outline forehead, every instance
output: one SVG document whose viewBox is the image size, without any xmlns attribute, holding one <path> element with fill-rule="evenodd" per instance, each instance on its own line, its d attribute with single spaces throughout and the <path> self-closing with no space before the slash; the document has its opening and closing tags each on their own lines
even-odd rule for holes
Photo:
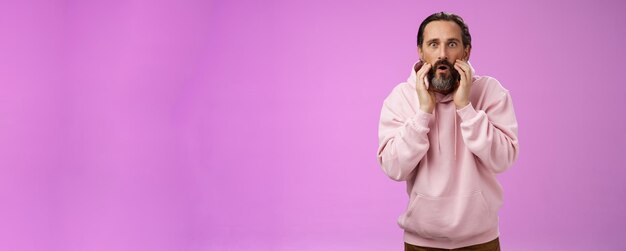
<svg viewBox="0 0 626 251">
<path fill-rule="evenodd" d="M 433 21 L 427 24 L 424 30 L 424 41 L 428 41 L 434 39 L 438 39 L 443 41 L 454 38 L 461 40 L 461 29 L 459 25 L 452 21 L 436 20 L 438 21 Z"/>
</svg>

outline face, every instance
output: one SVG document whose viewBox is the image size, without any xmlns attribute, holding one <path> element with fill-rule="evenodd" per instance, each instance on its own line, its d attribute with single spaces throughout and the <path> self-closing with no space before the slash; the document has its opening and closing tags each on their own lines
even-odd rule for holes
<svg viewBox="0 0 626 251">
<path fill-rule="evenodd" d="M 460 76 L 458 72 L 454 67 L 454 62 L 458 59 L 465 61 L 469 60 L 470 51 L 471 47 L 464 48 L 462 41 L 462 32 L 460 26 L 452 21 L 444 21 L 441 20 L 428 23 L 424 29 L 423 36 L 424 37 L 423 44 L 418 49 L 421 61 L 429 63 L 433 66 L 428 74 L 429 84 L 429 90 L 445 94 L 453 92 L 458 86 Z"/>
</svg>

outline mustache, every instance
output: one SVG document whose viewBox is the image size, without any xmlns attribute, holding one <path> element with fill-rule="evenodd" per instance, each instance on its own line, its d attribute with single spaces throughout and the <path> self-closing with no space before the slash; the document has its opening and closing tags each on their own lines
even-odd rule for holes
<svg viewBox="0 0 626 251">
<path fill-rule="evenodd" d="M 431 70 L 436 70 L 438 67 L 443 65 L 448 67 L 451 71 L 453 70 L 457 71 L 456 70 L 453 65 L 446 60 L 442 60 L 444 59 L 440 60 L 439 60 L 434 63 Z"/>
<path fill-rule="evenodd" d="M 453 79 L 457 82 L 460 81 L 460 73 L 455 69 L 453 64 L 449 63 L 447 60 L 441 59 L 442 60 L 437 60 L 432 66 L 430 71 L 427 73 L 429 80 L 432 80 L 435 76 L 436 71 L 438 67 L 442 66 L 447 66 L 452 78 Z"/>
</svg>

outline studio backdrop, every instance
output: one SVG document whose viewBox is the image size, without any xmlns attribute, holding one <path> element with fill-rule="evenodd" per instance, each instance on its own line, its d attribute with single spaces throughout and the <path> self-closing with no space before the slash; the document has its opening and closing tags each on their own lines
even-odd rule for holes
<svg viewBox="0 0 626 251">
<path fill-rule="evenodd" d="M 626 63 L 625 4 L 619 1 L 355 1 L 351 0 L 293 1 L 189 1 L 171 0 L 47 1 L 0 1 L 0 250 L 98 250 L 403 250 L 402 231 L 395 220 L 407 205 L 406 184 L 389 179 L 376 161 L 378 123 L 383 100 L 395 86 L 406 80 L 417 58 L 416 35 L 421 20 L 435 12 L 448 10 L 465 18 L 473 38 L 470 60 L 478 75 L 492 76 L 510 91 L 519 125 L 520 158 L 509 170 L 497 176 L 504 190 L 504 205 L 499 213 L 502 250 L 624 250 L 626 226 L 626 157 L 622 145 L 626 140 L 626 83 L 623 76 Z"/>
</svg>

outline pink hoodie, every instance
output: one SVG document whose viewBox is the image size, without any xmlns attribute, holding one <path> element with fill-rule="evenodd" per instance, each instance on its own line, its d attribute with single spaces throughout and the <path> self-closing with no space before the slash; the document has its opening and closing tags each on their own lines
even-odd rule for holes
<svg viewBox="0 0 626 251">
<path fill-rule="evenodd" d="M 502 189 L 495 175 L 508 169 L 518 157 L 518 128 L 510 94 L 496 79 L 486 76 L 474 76 L 469 105 L 457 110 L 450 94 L 446 96 L 436 93 L 436 105 L 432 115 L 420 110 L 416 89 L 416 72 L 422 64 L 418 61 L 414 65 L 407 81 L 396 86 L 385 100 L 381 112 L 379 131 L 378 161 L 385 173 L 392 179 L 398 181 L 406 181 L 409 198 L 407 209 L 398 217 L 397 222 L 404 231 L 404 241 L 415 245 L 450 249 L 473 245 L 491 241 L 499 236 L 498 221 L 498 212 L 502 205 Z"/>
</svg>

